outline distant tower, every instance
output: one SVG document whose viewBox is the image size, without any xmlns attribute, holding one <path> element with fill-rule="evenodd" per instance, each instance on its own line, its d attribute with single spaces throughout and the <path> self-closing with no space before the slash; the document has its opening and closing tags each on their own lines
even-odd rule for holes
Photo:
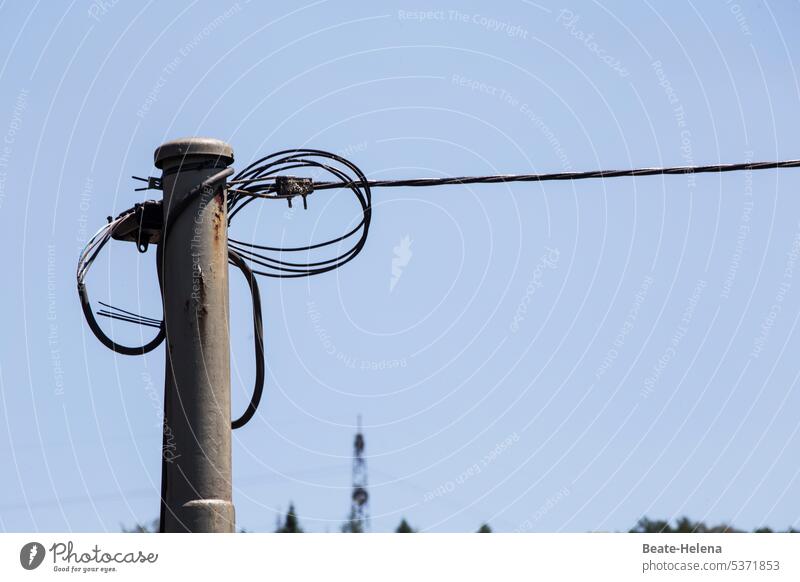
<svg viewBox="0 0 800 582">
<path fill-rule="evenodd" d="M 370 527 L 368 484 L 366 461 L 364 457 L 365 441 L 361 427 L 361 416 L 358 415 L 358 431 L 355 437 L 352 473 L 352 492 L 350 516 L 345 530 L 352 533 L 360 533 L 368 531 Z"/>
</svg>

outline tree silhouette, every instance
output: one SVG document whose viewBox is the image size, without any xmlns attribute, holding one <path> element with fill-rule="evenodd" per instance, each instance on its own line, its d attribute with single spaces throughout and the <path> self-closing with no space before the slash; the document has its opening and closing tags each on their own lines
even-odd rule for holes
<svg viewBox="0 0 800 582">
<path fill-rule="evenodd" d="M 487 523 L 483 523 L 478 530 L 477 533 L 492 533 L 492 531 L 490 527 Z"/>
<path fill-rule="evenodd" d="M 147 524 L 142 524 L 138 523 L 129 529 L 123 525 L 121 528 L 122 533 L 157 533 L 159 530 L 159 520 L 157 519 Z"/>
<path fill-rule="evenodd" d="M 303 531 L 300 527 L 293 503 L 290 503 L 283 526 L 279 527 L 276 531 L 276 533 L 303 533 Z"/>
<path fill-rule="evenodd" d="M 401 521 L 401 522 L 395 531 L 395 533 L 415 533 L 406 520 L 404 517 Z"/>
<path fill-rule="evenodd" d="M 646 517 L 642 517 L 630 531 L 630 533 L 670 533 L 673 531 L 668 521 L 658 520 L 651 520 Z"/>
<path fill-rule="evenodd" d="M 736 529 L 730 525 L 723 523 L 713 526 L 709 526 L 705 523 L 701 521 L 695 522 L 685 516 L 676 520 L 674 528 L 668 521 L 662 520 L 651 520 L 646 517 L 641 518 L 634 528 L 629 531 L 632 533 L 738 533 L 744 531 Z M 755 533 L 774 533 L 771 528 L 764 526 L 754 530 Z M 796 533 L 796 530 L 791 527 L 786 530 L 786 533 Z"/>
</svg>

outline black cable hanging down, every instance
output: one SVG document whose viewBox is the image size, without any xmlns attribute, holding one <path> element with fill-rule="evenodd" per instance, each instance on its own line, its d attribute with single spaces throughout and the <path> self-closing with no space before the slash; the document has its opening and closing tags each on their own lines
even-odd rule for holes
<svg viewBox="0 0 800 582">
<path fill-rule="evenodd" d="M 254 387 L 248 407 L 242 415 L 231 423 L 231 430 L 240 428 L 247 424 L 255 414 L 260 403 L 263 392 L 265 377 L 265 362 L 261 300 L 257 281 L 253 272 L 237 253 L 229 249 L 228 257 L 229 263 L 239 268 L 246 277 L 251 292 L 252 300 L 256 372 Z M 161 495 L 159 519 L 159 533 L 164 533 L 166 513 L 168 509 L 166 502 L 169 487 L 166 455 L 162 454 L 161 467 Z M 164 406 L 164 423 L 171 417 L 170 400 L 165 383 Z M 168 432 L 164 429 L 162 437 L 162 448 L 167 446 Z"/>
<path fill-rule="evenodd" d="M 234 251 L 229 249 L 229 263 L 240 269 L 246 278 L 251 292 L 253 317 L 254 345 L 255 352 L 256 372 L 254 387 L 248 407 L 240 417 L 232 422 L 232 429 L 236 429 L 245 425 L 254 415 L 259 405 L 263 391 L 265 375 L 265 355 L 263 333 L 262 311 L 259 287 L 254 273 L 240 255 Z"/>
<path fill-rule="evenodd" d="M 157 327 L 159 331 L 152 340 L 141 346 L 133 347 L 120 344 L 111 339 L 100 327 L 93 313 L 85 280 L 90 268 L 100 252 L 111 238 L 114 228 L 118 225 L 132 213 L 132 209 L 121 214 L 117 219 L 111 220 L 99 230 L 89 241 L 79 257 L 77 272 L 77 285 L 83 313 L 89 327 L 100 342 L 108 348 L 117 353 L 125 355 L 140 355 L 148 353 L 160 345 L 165 338 L 165 328 L 164 321 L 142 316 L 101 302 L 108 310 L 98 311 L 98 315 L 151 327 Z"/>
<path fill-rule="evenodd" d="M 239 254 L 229 246 L 228 253 L 228 261 L 239 268 L 246 277 L 251 294 L 252 300 L 254 335 L 254 345 L 256 372 L 251 400 L 245 412 L 237 419 L 231 422 L 232 429 L 242 428 L 254 415 L 262 397 L 265 378 L 265 358 L 263 332 L 262 311 L 259 288 L 253 272 Z M 226 168 L 209 177 L 200 184 L 191 189 L 183 199 L 171 210 L 166 224 L 162 229 L 161 241 L 158 245 L 158 252 L 159 274 L 163 269 L 163 250 L 166 246 L 171 231 L 178 218 L 184 213 L 194 199 L 203 192 L 209 189 L 216 189 L 221 183 L 225 187 L 224 181 L 235 172 L 231 168 Z"/>
</svg>

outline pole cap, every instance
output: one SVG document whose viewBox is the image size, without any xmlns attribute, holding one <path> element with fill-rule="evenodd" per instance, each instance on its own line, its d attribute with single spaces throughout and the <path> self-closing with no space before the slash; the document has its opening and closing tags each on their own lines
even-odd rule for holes
<svg viewBox="0 0 800 582">
<path fill-rule="evenodd" d="M 168 160 L 175 159 L 182 161 L 190 157 L 201 156 L 207 158 L 219 158 L 224 161 L 226 166 L 234 162 L 234 156 L 232 146 L 224 141 L 212 138 L 198 137 L 187 137 L 166 142 L 156 149 L 154 153 L 154 163 L 157 168 L 162 169 Z"/>
</svg>

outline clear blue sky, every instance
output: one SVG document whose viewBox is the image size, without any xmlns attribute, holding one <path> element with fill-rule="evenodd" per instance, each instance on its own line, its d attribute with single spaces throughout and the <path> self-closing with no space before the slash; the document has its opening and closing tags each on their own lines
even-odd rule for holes
<svg viewBox="0 0 800 582">
<path fill-rule="evenodd" d="M 800 526 L 798 324 L 800 301 L 800 169 L 710 176 L 627 179 L 599 182 L 376 190 L 371 238 L 359 259 L 325 277 L 262 283 L 269 372 L 265 398 L 256 420 L 234 434 L 235 503 L 240 527 L 267 531 L 292 499 L 307 531 L 336 531 L 348 512 L 351 445 L 357 413 L 364 415 L 374 530 L 392 530 L 403 516 L 424 531 L 473 531 L 484 520 L 500 531 L 627 530 L 642 516 L 730 521 L 742 528 Z M 117 356 L 97 342 L 83 323 L 73 277 L 77 255 L 88 233 L 141 198 L 129 176 L 154 174 L 152 150 L 164 140 L 190 135 L 214 136 L 234 144 L 238 166 L 279 149 L 305 146 L 344 152 L 371 177 L 405 177 L 614 168 L 800 157 L 796 26 L 800 11 L 796 2 L 644 2 L 371 3 L 319 2 L 293 7 L 244 2 L 4 3 L 0 9 L 0 215 L 4 272 L 0 350 L 0 530 L 110 530 L 157 517 L 163 351 L 140 357 Z M 241 239 L 301 241 L 348 226 L 353 205 L 321 192 L 312 196 L 308 212 L 265 203 L 232 227 Z M 94 296 L 158 317 L 154 255 L 118 242 L 97 262 L 89 280 Z M 245 407 L 254 367 L 245 283 L 232 275 L 233 409 Z M 115 335 L 133 341 L 139 332 L 118 324 Z M 393 257 L 403 264 L 392 288 Z"/>
</svg>

